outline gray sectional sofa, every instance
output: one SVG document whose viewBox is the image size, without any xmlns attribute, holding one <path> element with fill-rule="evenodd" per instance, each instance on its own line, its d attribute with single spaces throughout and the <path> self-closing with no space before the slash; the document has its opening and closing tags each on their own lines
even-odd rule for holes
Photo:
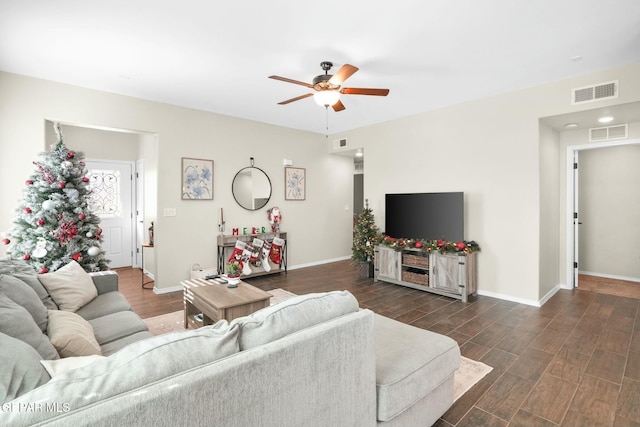
<svg viewBox="0 0 640 427">
<path fill-rule="evenodd" d="M 449 338 L 400 323 L 359 308 L 357 300 L 348 291 L 335 292 L 301 295 L 230 322 L 222 321 L 213 326 L 150 337 L 147 332 L 128 327 L 128 335 L 102 343 L 109 357 L 99 357 L 83 366 L 25 386 L 16 397 L 5 401 L 0 408 L 0 425 L 111 426 L 133 425 L 165 426 L 198 425 L 231 427 L 262 426 L 430 426 L 453 404 L 453 378 L 461 357 L 457 344 Z M 40 359 L 32 353 L 29 366 L 25 357 L 15 366 L 14 374 L 36 376 Z M 107 285 L 114 275 L 104 274 L 94 278 L 99 287 Z M 97 307 L 88 310 L 109 317 Z"/>
</svg>

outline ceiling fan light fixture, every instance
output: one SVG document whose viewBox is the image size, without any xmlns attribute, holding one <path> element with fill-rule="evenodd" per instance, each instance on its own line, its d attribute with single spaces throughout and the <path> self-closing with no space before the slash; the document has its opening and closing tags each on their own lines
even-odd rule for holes
<svg viewBox="0 0 640 427">
<path fill-rule="evenodd" d="M 339 101 L 340 95 L 339 91 L 335 90 L 324 90 L 318 92 L 314 94 L 314 100 L 317 104 L 321 106 L 328 107 L 333 105 Z"/>
</svg>

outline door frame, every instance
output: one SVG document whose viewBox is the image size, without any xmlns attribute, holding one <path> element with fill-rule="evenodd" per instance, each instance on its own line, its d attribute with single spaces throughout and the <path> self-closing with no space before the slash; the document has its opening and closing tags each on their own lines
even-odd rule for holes
<svg viewBox="0 0 640 427">
<path fill-rule="evenodd" d="M 130 220 L 131 230 L 131 247 L 129 248 L 131 255 L 131 266 L 135 267 L 137 258 L 136 253 L 137 236 L 136 229 L 136 217 L 135 213 L 137 208 L 137 190 L 135 181 L 136 165 L 136 161 L 109 159 L 85 158 L 85 162 L 96 162 L 118 164 L 127 164 L 131 169 L 132 176 L 129 182 L 131 189 L 131 198 L 130 202 L 131 210 Z"/>
<path fill-rule="evenodd" d="M 578 227 L 573 223 L 579 221 L 579 214 L 578 218 L 574 218 L 574 212 L 578 212 L 576 207 L 579 182 L 576 175 L 579 173 L 574 168 L 574 162 L 577 157 L 579 151 L 628 145 L 636 145 L 640 144 L 640 138 L 632 138 L 634 139 L 608 141 L 577 145 L 567 146 L 566 151 L 566 213 L 565 217 L 566 229 L 566 283 L 568 288 L 578 288 L 577 273 L 578 267 L 574 267 L 575 263 L 580 261 L 576 258 L 577 252 L 576 246 L 580 234 L 576 231 Z"/>
</svg>

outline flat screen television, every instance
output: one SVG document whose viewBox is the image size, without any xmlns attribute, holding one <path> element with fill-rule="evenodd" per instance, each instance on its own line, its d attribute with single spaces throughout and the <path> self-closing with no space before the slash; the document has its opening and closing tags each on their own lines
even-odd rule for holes
<svg viewBox="0 0 640 427">
<path fill-rule="evenodd" d="M 432 240 L 460 241 L 464 240 L 464 192 L 445 192 L 443 193 L 423 193 L 385 194 L 385 234 L 391 237 Z"/>
</svg>

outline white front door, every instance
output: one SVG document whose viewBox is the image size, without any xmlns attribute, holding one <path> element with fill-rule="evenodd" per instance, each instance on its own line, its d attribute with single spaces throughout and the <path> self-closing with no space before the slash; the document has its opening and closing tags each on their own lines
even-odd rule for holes
<svg viewBox="0 0 640 427">
<path fill-rule="evenodd" d="M 87 160 L 86 165 L 88 170 L 89 184 L 91 191 L 91 203 L 93 211 L 101 218 L 100 226 L 103 231 L 103 238 L 102 247 L 106 252 L 105 256 L 109 261 L 110 268 L 133 266 L 133 214 L 132 210 L 133 198 L 133 163 L 116 161 L 100 160 Z"/>
</svg>

